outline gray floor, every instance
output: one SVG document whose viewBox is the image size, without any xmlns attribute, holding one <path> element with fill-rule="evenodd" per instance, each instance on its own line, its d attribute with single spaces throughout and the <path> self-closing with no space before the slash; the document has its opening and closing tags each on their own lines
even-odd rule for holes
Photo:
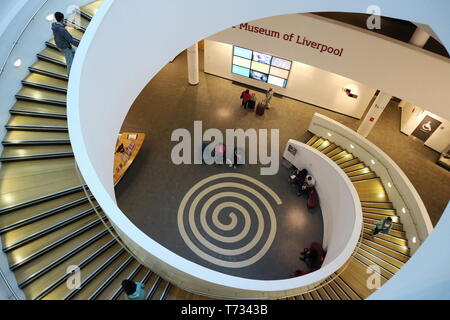
<svg viewBox="0 0 450 320">
<path fill-rule="evenodd" d="M 318 112 L 336 120 L 353 129 L 358 129 L 359 120 L 287 98 L 274 97 L 271 108 L 262 118 L 240 108 L 239 96 L 243 88 L 233 82 L 201 72 L 199 86 L 187 86 L 186 54 L 182 53 L 173 63 L 167 65 L 148 85 L 136 100 L 123 126 L 122 131 L 145 132 L 148 136 L 141 153 L 116 190 L 118 204 L 131 220 L 154 239 L 180 255 L 216 270 L 250 278 L 269 279 L 287 278 L 291 270 L 306 267 L 296 259 L 299 251 L 310 242 L 320 240 L 322 236 L 322 220 L 319 212 L 311 214 L 305 210 L 304 199 L 296 198 L 286 180 L 287 174 L 282 167 L 278 177 L 257 177 L 282 197 L 283 206 L 279 208 L 277 216 L 278 226 L 276 239 L 265 257 L 253 265 L 239 270 L 215 266 L 196 256 L 183 242 L 177 230 L 176 217 L 179 204 L 184 194 L 197 182 L 207 176 L 221 172 L 241 172 L 256 177 L 258 167 L 246 166 L 237 170 L 217 167 L 193 166 L 173 166 L 170 160 L 170 151 L 175 144 L 170 141 L 171 132 L 177 128 L 187 128 L 192 132 L 193 120 L 203 120 L 205 130 L 209 128 L 263 128 L 280 130 L 280 153 L 290 138 L 304 140 L 308 126 L 314 113 Z M 437 223 L 449 199 L 450 173 L 434 163 L 439 155 L 415 139 L 406 136 L 399 131 L 400 121 L 400 112 L 395 102 L 391 102 L 368 138 L 393 158 L 411 180 L 425 203 L 433 223 Z M 262 99 L 262 93 L 257 93 L 258 98 Z"/>
<path fill-rule="evenodd" d="M 292 125 L 293 118 L 275 105 L 261 118 L 241 107 L 239 97 L 242 87 L 232 84 L 228 81 L 203 74 L 201 84 L 194 87 L 187 85 L 184 72 L 185 56 L 181 55 L 164 69 L 143 92 L 134 105 L 125 122 L 122 131 L 144 132 L 148 135 L 140 154 L 116 189 L 117 200 L 120 207 L 134 223 L 156 241 L 182 256 L 209 268 L 226 273 L 248 278 L 261 279 L 279 279 L 288 278 L 292 270 L 308 268 L 298 258 L 300 251 L 314 241 L 321 243 L 323 236 L 323 224 L 320 209 L 308 211 L 306 207 L 306 199 L 298 196 L 287 180 L 290 171 L 281 166 L 278 176 L 260 176 L 260 165 L 246 165 L 233 169 L 226 166 L 188 165 L 175 166 L 171 160 L 171 150 L 176 143 L 170 140 L 172 131 L 178 128 L 185 128 L 193 132 L 194 120 L 202 120 L 204 129 L 217 128 L 222 130 L 236 128 L 273 128 L 280 129 L 281 153 L 289 137 L 300 137 L 306 133 Z M 271 203 L 276 213 L 277 231 L 273 244 L 263 258 L 250 266 L 242 268 L 229 268 L 215 265 L 199 257 L 187 246 L 178 232 L 177 213 L 181 201 L 190 188 L 200 180 L 219 173 L 241 173 L 255 178 L 277 193 L 283 202 L 281 206 Z M 195 245 L 214 257 L 230 261 L 247 259 L 248 255 L 228 257 L 212 252 L 195 241 Z M 228 223 L 227 212 L 219 216 L 223 223 Z M 259 243 L 248 254 L 253 255 L 263 245 Z M 266 225 L 262 239 L 266 239 L 268 225 Z M 242 230 L 243 223 L 241 218 L 237 230 Z M 249 240 L 247 236 L 238 246 Z M 249 234 L 255 234 L 253 226 Z M 288 108 L 296 108 L 294 104 Z"/>
</svg>

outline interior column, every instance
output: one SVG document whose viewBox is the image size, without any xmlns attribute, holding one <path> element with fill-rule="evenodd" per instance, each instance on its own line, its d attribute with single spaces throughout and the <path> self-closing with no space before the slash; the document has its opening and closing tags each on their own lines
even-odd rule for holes
<svg viewBox="0 0 450 320">
<path fill-rule="evenodd" d="M 361 135 L 364 137 L 367 137 L 376 123 L 380 117 L 385 108 L 390 101 L 393 96 L 389 94 L 384 92 L 379 92 L 378 96 L 370 107 L 368 112 L 362 121 L 357 131 Z"/>
<path fill-rule="evenodd" d="M 190 85 L 197 85 L 199 82 L 199 62 L 198 47 L 198 43 L 195 44 L 187 49 L 187 53 L 188 75 L 188 81 Z"/>
</svg>

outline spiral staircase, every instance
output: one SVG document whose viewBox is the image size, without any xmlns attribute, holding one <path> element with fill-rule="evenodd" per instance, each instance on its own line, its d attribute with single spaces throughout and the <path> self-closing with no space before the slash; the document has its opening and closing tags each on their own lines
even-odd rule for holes
<svg viewBox="0 0 450 320">
<path fill-rule="evenodd" d="M 1 186 L 0 211 L 0 233 L 3 253 L 16 277 L 18 287 L 23 291 L 27 299 L 40 300 L 83 299 L 123 299 L 124 295 L 120 285 L 122 279 L 130 279 L 144 283 L 148 299 L 209 299 L 185 291 L 172 285 L 141 264 L 118 242 L 106 217 L 92 195 L 86 193 L 78 175 L 68 132 L 66 112 L 66 97 L 68 80 L 64 56 L 56 48 L 53 39 L 46 42 L 46 48 L 37 54 L 37 61 L 29 69 L 30 73 L 22 82 L 22 88 L 16 95 L 17 101 L 10 111 L 11 116 L 6 127 L 7 133 L 3 141 L 4 150 L 1 156 L 2 167 L 0 173 Z M 378 266 L 382 284 L 387 281 L 408 261 L 409 251 L 402 225 L 376 173 L 349 152 L 323 138 L 314 136 L 307 143 L 330 157 L 346 172 L 358 191 L 364 213 L 364 228 L 358 248 L 345 266 L 327 279 L 314 291 L 289 299 L 364 299 L 373 292 L 366 285 L 368 275 L 366 271 L 369 266 Z M 79 41 L 96 11 L 103 1 L 96 1 L 80 9 L 81 19 L 78 26 L 66 28 Z M 392 233 L 371 238 L 369 234 L 376 221 L 389 215 L 395 222 Z M 80 289 L 70 290 L 66 283 L 74 274 L 69 272 L 71 266 L 79 266 L 82 276 Z"/>
</svg>

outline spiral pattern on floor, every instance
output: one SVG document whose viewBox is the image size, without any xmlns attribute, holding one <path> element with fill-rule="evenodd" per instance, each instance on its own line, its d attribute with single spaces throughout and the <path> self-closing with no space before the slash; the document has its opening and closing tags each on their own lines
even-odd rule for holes
<svg viewBox="0 0 450 320">
<path fill-rule="evenodd" d="M 178 212 L 178 226 L 180 234 L 186 244 L 196 255 L 209 262 L 223 267 L 234 268 L 242 268 L 253 264 L 264 256 L 272 244 L 276 234 L 277 224 L 275 213 L 271 202 L 277 205 L 281 205 L 282 201 L 275 192 L 258 180 L 242 174 L 225 173 L 212 176 L 202 180 L 193 186 L 182 199 Z"/>
</svg>

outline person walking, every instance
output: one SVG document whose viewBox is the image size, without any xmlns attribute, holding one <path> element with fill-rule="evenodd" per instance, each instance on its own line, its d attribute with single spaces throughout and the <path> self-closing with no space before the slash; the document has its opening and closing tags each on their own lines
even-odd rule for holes
<svg viewBox="0 0 450 320">
<path fill-rule="evenodd" d="M 270 101 L 272 100 L 274 92 L 273 93 L 273 88 L 270 87 L 268 91 L 267 90 L 266 95 L 263 103 L 266 109 L 269 109 L 270 107 Z"/>
<path fill-rule="evenodd" d="M 122 283 L 122 287 L 126 293 L 125 298 L 127 300 L 145 300 L 145 296 L 146 296 L 144 288 L 144 284 L 139 282 L 135 282 L 130 280 L 123 280 Z"/>
<path fill-rule="evenodd" d="M 78 46 L 78 43 L 65 28 L 64 14 L 60 12 L 55 12 L 54 16 L 57 22 L 52 24 L 52 29 L 56 45 L 59 50 L 65 55 L 67 67 L 68 76 L 69 76 L 75 53 L 75 49 L 71 45 Z"/>
<path fill-rule="evenodd" d="M 242 104 L 244 107 L 244 109 L 247 109 L 249 101 L 251 100 L 251 95 L 249 90 L 248 89 L 244 91 L 241 94 Z"/>
<path fill-rule="evenodd" d="M 393 222 L 391 217 L 388 217 L 376 223 L 374 230 L 372 232 L 372 237 L 381 232 L 383 234 L 388 234 L 392 228 Z"/>
</svg>

